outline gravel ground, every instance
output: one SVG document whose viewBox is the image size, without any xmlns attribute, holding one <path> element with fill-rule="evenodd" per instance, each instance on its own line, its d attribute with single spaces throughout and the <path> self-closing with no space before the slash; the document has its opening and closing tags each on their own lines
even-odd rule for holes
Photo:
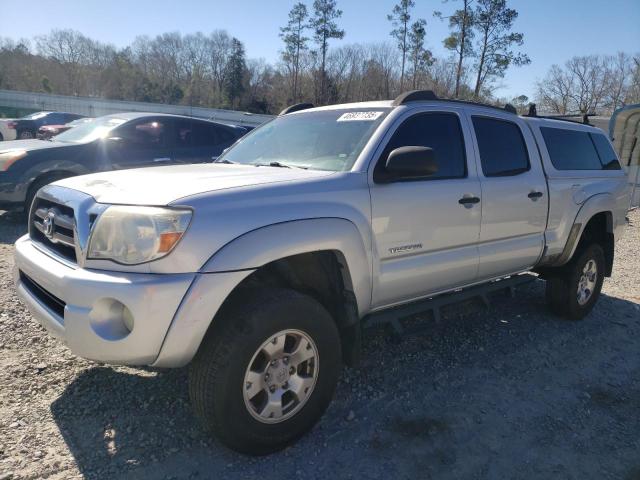
<svg viewBox="0 0 640 480">
<path fill-rule="evenodd" d="M 295 445 L 278 454 L 260 458 L 247 457 L 229 451 L 210 438 L 192 416 L 186 392 L 186 369 L 165 371 L 96 365 L 73 356 L 65 346 L 48 336 L 16 298 L 11 279 L 13 242 L 24 230 L 14 217 L 0 213 L 0 480 L 11 478 L 301 478 L 511 478 L 640 479 L 640 211 L 635 211 L 623 240 L 618 244 L 613 278 L 605 280 L 603 295 L 591 315 L 582 322 L 565 322 L 546 313 L 542 281 L 519 288 L 515 301 L 499 295 L 488 310 L 469 304 L 447 308 L 441 322 L 429 322 L 427 332 L 393 344 L 379 331 L 366 332 L 362 365 L 344 372 L 333 404 L 315 429 Z"/>
</svg>

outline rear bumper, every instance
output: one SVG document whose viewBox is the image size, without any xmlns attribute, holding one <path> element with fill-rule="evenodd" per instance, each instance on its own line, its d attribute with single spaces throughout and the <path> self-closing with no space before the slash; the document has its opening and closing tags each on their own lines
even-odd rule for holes
<svg viewBox="0 0 640 480">
<path fill-rule="evenodd" d="M 38 249 L 25 235 L 16 242 L 14 278 L 19 297 L 23 300 L 34 317 L 53 335 L 63 340 L 76 355 L 98 362 L 133 365 L 147 365 L 153 363 L 157 357 L 175 313 L 196 274 L 174 274 L 170 275 L 142 274 L 88 270 L 70 267 L 59 262 Z M 133 328 L 129 331 L 125 317 L 133 320 Z M 129 310 L 130 316 L 123 314 L 122 304 Z"/>
<path fill-rule="evenodd" d="M 16 178 L 8 172 L 0 172 L 0 209 L 9 209 L 9 207 L 21 206 L 24 202 L 26 197 L 26 185 L 22 183 Z"/>
<path fill-rule="evenodd" d="M 5 128 L 0 131 L 0 133 L 3 141 L 12 141 L 16 139 L 17 135 L 17 133 L 15 129 L 11 129 Z"/>
</svg>

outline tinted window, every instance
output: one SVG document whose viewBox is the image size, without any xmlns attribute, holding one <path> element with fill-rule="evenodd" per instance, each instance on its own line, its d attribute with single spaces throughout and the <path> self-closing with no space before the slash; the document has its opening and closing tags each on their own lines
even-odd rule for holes
<svg viewBox="0 0 640 480">
<path fill-rule="evenodd" d="M 592 134 L 590 136 L 595 146 L 603 168 L 606 169 L 622 169 L 616 155 L 610 143 L 604 135 L 600 134 Z"/>
<path fill-rule="evenodd" d="M 558 170 L 602 170 L 602 165 L 593 142 L 590 137 L 589 133 L 582 131 L 545 127 L 541 127 L 540 129 L 553 165 Z"/>
<path fill-rule="evenodd" d="M 529 161 L 527 149 L 520 128 L 515 123 L 486 117 L 473 117 L 473 123 L 479 150 L 483 174 L 487 177 L 516 175 L 529 170 Z"/>
<path fill-rule="evenodd" d="M 160 120 L 149 120 L 132 124 L 128 124 L 118 129 L 114 136 L 118 136 L 122 137 L 128 147 L 148 149 L 163 147 L 165 144 L 167 127 L 164 121 Z"/>
<path fill-rule="evenodd" d="M 65 118 L 64 114 L 56 113 L 51 113 L 41 119 L 41 123 L 44 125 L 60 125 L 65 123 Z"/>
<path fill-rule="evenodd" d="M 427 179 L 461 178 L 466 176 L 466 160 L 463 136 L 457 115 L 448 113 L 425 113 L 416 115 L 404 121 L 391 138 L 376 167 L 375 176 L 384 175 L 385 165 L 390 152 L 397 148 L 405 146 L 420 146 L 433 148 L 434 157 L 438 165 L 438 171 Z"/>
<path fill-rule="evenodd" d="M 64 114 L 63 117 L 64 115 L 63 123 L 66 124 L 77 119 L 82 118 L 82 116 L 74 114 Z"/>
<path fill-rule="evenodd" d="M 241 133 L 235 134 L 228 129 L 224 127 L 217 127 L 218 145 L 224 145 L 225 147 L 231 145 Z"/>
<path fill-rule="evenodd" d="M 193 132 L 194 133 L 193 140 L 195 146 L 216 146 L 223 143 L 221 136 L 225 133 L 224 128 L 216 125 L 202 122 L 197 122 L 193 124 L 194 129 Z"/>
<path fill-rule="evenodd" d="M 174 119 L 174 139 L 172 143 L 173 146 L 182 147 L 189 147 L 193 145 L 193 138 L 194 122 L 190 120 L 184 120 Z"/>
</svg>

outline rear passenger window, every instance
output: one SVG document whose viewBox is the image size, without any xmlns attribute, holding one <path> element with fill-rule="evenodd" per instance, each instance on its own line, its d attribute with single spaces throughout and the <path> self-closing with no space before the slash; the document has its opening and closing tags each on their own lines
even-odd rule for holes
<svg viewBox="0 0 640 480">
<path fill-rule="evenodd" d="M 527 149 L 519 126 L 512 122 L 491 118 L 473 116 L 473 122 L 484 177 L 507 176 L 517 175 L 529 170 L 530 166 Z"/>
<path fill-rule="evenodd" d="M 438 168 L 437 173 L 428 177 L 428 179 L 462 178 L 466 176 L 466 159 L 464 143 L 461 127 L 457 115 L 449 113 L 421 113 L 413 116 L 403 122 L 393 135 L 376 166 L 374 177 L 384 176 L 386 161 L 391 151 L 397 148 L 405 146 L 420 146 L 433 148 Z"/>
<path fill-rule="evenodd" d="M 193 127 L 193 145 L 197 147 L 220 146 L 229 146 L 235 139 L 227 130 L 226 128 L 213 124 L 202 122 L 194 122 Z"/>
<path fill-rule="evenodd" d="M 590 136 L 595 146 L 602 165 L 602 169 L 616 170 L 620 170 L 621 167 L 617 157 L 610 143 L 604 135 L 591 133 Z"/>
<path fill-rule="evenodd" d="M 558 170 L 602 170 L 602 165 L 594 144 L 588 132 L 581 131 L 547 127 L 541 127 L 540 129 L 546 145 L 553 166 Z"/>
</svg>

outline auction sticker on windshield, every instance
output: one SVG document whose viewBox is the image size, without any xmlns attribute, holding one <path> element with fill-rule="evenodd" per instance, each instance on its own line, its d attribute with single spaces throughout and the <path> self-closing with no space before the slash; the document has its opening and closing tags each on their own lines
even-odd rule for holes
<svg viewBox="0 0 640 480">
<path fill-rule="evenodd" d="M 338 122 L 347 121 L 371 121 L 375 120 L 381 116 L 385 112 L 379 111 L 360 111 L 358 112 L 347 112 L 340 116 L 337 120 Z"/>
</svg>

